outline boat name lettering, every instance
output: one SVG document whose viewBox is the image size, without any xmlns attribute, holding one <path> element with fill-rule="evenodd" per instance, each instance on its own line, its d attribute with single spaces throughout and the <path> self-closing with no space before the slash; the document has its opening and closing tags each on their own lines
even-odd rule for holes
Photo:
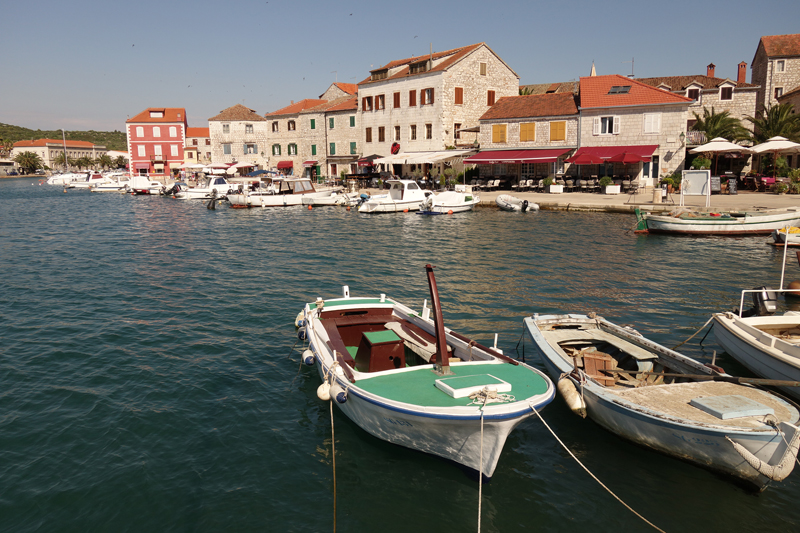
<svg viewBox="0 0 800 533">
<path fill-rule="evenodd" d="M 693 437 L 686 437 L 685 435 L 681 435 L 673 433 L 673 436 L 688 443 L 709 446 L 719 446 L 719 443 L 709 439 L 704 439 Z"/>
<path fill-rule="evenodd" d="M 404 426 L 413 427 L 413 426 L 410 422 L 402 420 L 393 419 L 386 417 L 383 419 L 390 423 L 396 425 Z"/>
</svg>

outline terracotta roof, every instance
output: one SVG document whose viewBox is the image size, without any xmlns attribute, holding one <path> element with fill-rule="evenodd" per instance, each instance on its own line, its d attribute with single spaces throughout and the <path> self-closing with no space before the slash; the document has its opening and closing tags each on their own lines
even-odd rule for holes
<svg viewBox="0 0 800 533">
<path fill-rule="evenodd" d="M 409 67 L 410 64 L 425 60 L 430 58 L 430 54 L 425 54 L 418 56 L 393 61 L 370 72 L 374 72 L 386 69 L 394 69 L 400 67 L 404 67 L 398 72 L 381 80 L 371 80 L 371 76 L 367 78 L 358 84 L 359 85 L 400 78 L 425 74 L 429 72 L 436 72 L 445 70 L 470 53 L 486 43 L 478 43 L 472 45 L 436 53 L 433 54 L 433 60 L 444 59 L 430 70 L 425 72 L 410 74 Z"/>
<path fill-rule="evenodd" d="M 13 144 L 13 148 L 36 147 L 43 147 L 51 144 L 55 144 L 62 147 L 64 143 L 63 139 L 38 139 L 36 140 L 26 140 L 18 141 Z M 67 140 L 66 143 L 67 147 L 80 148 L 91 148 L 97 145 L 87 141 Z"/>
<path fill-rule="evenodd" d="M 571 81 L 569 82 L 550 83 L 538 84 L 520 85 L 520 89 L 528 90 L 530 95 L 560 93 L 570 92 L 574 93 L 578 92 L 578 81 Z"/>
<path fill-rule="evenodd" d="M 341 111 L 350 111 L 358 109 L 358 99 L 356 95 L 352 97 L 348 97 L 342 101 L 337 100 L 338 103 L 328 108 L 326 111 L 330 112 Z"/>
<path fill-rule="evenodd" d="M 177 122 L 186 123 L 186 113 L 184 108 L 147 108 L 147 109 L 131 118 L 126 121 L 128 123 L 152 123 Z M 154 118 L 150 116 L 150 111 L 163 112 L 163 117 L 159 118 Z"/>
<path fill-rule="evenodd" d="M 792 34 L 788 35 L 762 36 L 760 41 L 763 46 L 768 57 L 793 56 L 800 56 L 800 34 Z"/>
<path fill-rule="evenodd" d="M 796 96 L 800 95 L 800 86 L 798 86 L 798 87 L 792 90 L 785 93 L 780 97 L 778 99 L 779 103 L 785 99 L 792 98 Z"/>
<path fill-rule="evenodd" d="M 355 95 L 358 90 L 358 85 L 350 83 L 338 83 L 338 82 L 334 84 L 342 90 L 347 93 L 351 95 Z"/>
<path fill-rule="evenodd" d="M 692 99 L 656 88 L 631 78 L 616 74 L 609 75 L 580 78 L 580 108 L 593 108 L 663 104 L 692 103 Z M 610 89 L 615 86 L 630 87 L 627 93 L 609 94 Z"/>
<path fill-rule="evenodd" d="M 305 99 L 265 115 L 267 117 L 279 116 L 284 115 L 297 114 L 302 111 L 318 106 L 327 102 L 326 100 L 314 99 Z"/>
<path fill-rule="evenodd" d="M 206 138 L 210 137 L 210 133 L 209 128 L 192 127 L 188 127 L 186 131 L 186 137 L 191 137 Z"/>
<path fill-rule="evenodd" d="M 237 104 L 222 111 L 217 115 L 207 120 L 212 121 L 265 121 L 265 119 L 254 110 L 248 108 L 240 104 Z"/>
<path fill-rule="evenodd" d="M 507 97 L 500 98 L 479 120 L 537 117 L 572 115 L 578 115 L 578 109 L 573 92 L 572 93 L 550 94 Z"/>
<path fill-rule="evenodd" d="M 698 84 L 704 89 L 717 89 L 724 81 L 732 81 L 737 88 L 757 88 L 757 85 L 746 83 L 737 83 L 736 81 L 702 75 L 691 75 L 689 76 L 674 76 L 643 78 L 636 78 L 636 80 L 651 86 L 656 87 L 662 84 L 668 85 L 672 91 L 677 91 L 684 90 L 693 82 Z"/>
</svg>

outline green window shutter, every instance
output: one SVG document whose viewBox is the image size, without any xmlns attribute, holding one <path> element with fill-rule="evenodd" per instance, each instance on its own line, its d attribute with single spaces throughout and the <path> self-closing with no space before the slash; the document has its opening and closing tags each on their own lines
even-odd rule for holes
<svg viewBox="0 0 800 533">
<path fill-rule="evenodd" d="M 355 127 L 355 116 L 350 116 L 350 127 Z"/>
<path fill-rule="evenodd" d="M 312 155 L 316 155 L 316 145 L 311 145 L 311 153 Z"/>
<path fill-rule="evenodd" d="M 310 119 L 310 129 L 315 129 L 315 119 Z"/>
<path fill-rule="evenodd" d="M 330 143 L 330 155 L 335 155 L 335 143 Z"/>
<path fill-rule="evenodd" d="M 350 145 L 350 154 L 356 154 L 356 142 L 351 142 Z"/>
<path fill-rule="evenodd" d="M 329 119 L 329 127 L 330 129 L 334 129 L 334 119 L 335 118 L 331 117 Z"/>
</svg>

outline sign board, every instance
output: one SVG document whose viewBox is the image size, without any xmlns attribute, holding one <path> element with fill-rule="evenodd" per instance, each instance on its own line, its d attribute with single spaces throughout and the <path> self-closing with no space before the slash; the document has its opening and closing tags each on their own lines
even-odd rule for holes
<svg viewBox="0 0 800 533">
<path fill-rule="evenodd" d="M 715 176 L 710 178 L 711 182 L 710 185 L 711 189 L 710 189 L 712 193 L 717 192 L 717 193 L 721 192 L 721 181 L 719 176 Z"/>
<path fill-rule="evenodd" d="M 684 206 L 684 196 L 706 196 L 706 207 L 710 207 L 711 178 L 709 170 L 682 170 L 681 193 L 681 200 L 680 205 Z"/>
<path fill-rule="evenodd" d="M 738 194 L 737 187 L 737 179 L 735 178 L 729 178 L 727 182 L 728 184 L 728 192 L 730 195 L 734 195 Z"/>
</svg>

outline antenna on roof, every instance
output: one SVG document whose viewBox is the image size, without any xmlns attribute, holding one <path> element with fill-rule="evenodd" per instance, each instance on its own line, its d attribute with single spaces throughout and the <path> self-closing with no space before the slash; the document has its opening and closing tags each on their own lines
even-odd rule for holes
<svg viewBox="0 0 800 533">
<path fill-rule="evenodd" d="M 633 56 L 630 62 L 631 64 L 631 73 L 629 76 L 630 78 L 634 78 L 634 59 Z M 628 61 L 624 61 L 621 63 L 628 63 Z"/>
</svg>

